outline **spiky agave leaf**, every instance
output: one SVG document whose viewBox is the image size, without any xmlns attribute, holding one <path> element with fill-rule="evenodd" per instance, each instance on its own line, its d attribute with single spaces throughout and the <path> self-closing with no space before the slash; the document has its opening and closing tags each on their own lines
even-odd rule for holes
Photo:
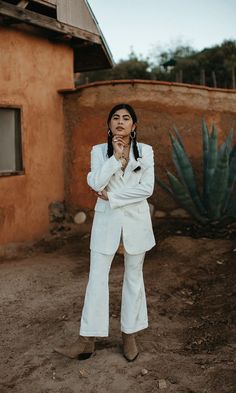
<svg viewBox="0 0 236 393">
<path fill-rule="evenodd" d="M 179 143 L 182 147 L 185 152 L 185 149 L 183 141 L 178 129 L 175 125 L 173 126 L 176 136 L 176 137 Z"/>
<path fill-rule="evenodd" d="M 227 147 L 229 152 L 231 151 L 231 147 L 234 133 L 234 131 L 235 130 L 231 129 L 230 130 L 225 141 L 220 147 L 218 151 L 218 157 L 220 157 L 223 153 L 226 145 Z"/>
<path fill-rule="evenodd" d="M 217 165 L 211 180 L 209 187 L 209 212 L 212 218 L 216 219 L 220 218 L 227 189 L 228 184 L 229 162 L 229 154 L 227 145 L 225 145 L 224 150 L 221 155 L 217 161 Z"/>
<path fill-rule="evenodd" d="M 236 145 L 235 143 L 232 149 L 231 149 L 229 158 L 229 162 L 231 162 L 231 160 L 235 157 L 236 153 Z"/>
<path fill-rule="evenodd" d="M 199 211 L 202 215 L 206 214 L 206 211 L 201 201 L 197 188 L 194 174 L 193 169 L 187 154 L 183 149 L 177 139 L 172 136 L 171 143 L 172 141 L 173 155 L 173 160 L 177 162 L 176 168 L 177 168 L 178 173 L 180 173 L 181 178 L 186 187 L 189 191 L 194 203 L 199 210 Z"/>
<path fill-rule="evenodd" d="M 226 212 L 229 204 L 232 192 L 233 189 L 236 181 L 236 143 L 231 151 L 229 161 L 229 171 L 227 188 L 224 203 L 224 212 Z"/>
<path fill-rule="evenodd" d="M 212 132 L 209 139 L 209 149 L 207 167 L 207 182 L 210 184 L 212 176 L 213 176 L 217 163 L 217 149 L 218 133 L 216 128 L 213 124 L 212 131 Z"/>
<path fill-rule="evenodd" d="M 165 193 L 168 193 L 173 199 L 174 197 L 174 195 L 172 189 L 164 182 L 159 178 L 157 177 L 159 176 L 155 176 L 155 178 L 156 184 L 160 185 L 163 190 L 167 192 Z"/>
<path fill-rule="evenodd" d="M 172 134 L 173 133 L 169 133 L 169 135 L 172 145 L 172 159 L 175 166 L 177 172 L 180 178 L 183 183 L 185 182 L 182 172 L 181 167 L 180 168 L 178 157 L 174 148 L 173 147 L 174 144 L 176 139 Z"/>
<path fill-rule="evenodd" d="M 226 211 L 226 215 L 230 217 L 232 217 L 236 219 L 236 189 L 231 195 L 228 206 Z"/>
<path fill-rule="evenodd" d="M 178 158 L 174 149 L 173 150 L 173 145 L 176 139 L 179 143 L 185 153 L 185 149 L 183 141 L 181 136 L 176 126 L 174 124 L 174 128 L 173 126 L 176 135 L 175 138 L 171 132 L 169 134 L 171 140 L 172 146 L 172 158 L 178 174 L 182 182 L 184 183 L 184 178 L 180 167 Z"/>
<path fill-rule="evenodd" d="M 206 218 L 199 213 L 190 195 L 188 190 L 186 188 L 173 174 L 168 171 L 167 174 L 174 197 L 181 205 L 185 210 L 189 212 L 191 216 L 192 216 L 198 221 L 202 224 L 204 224 L 208 222 L 207 218 Z"/>
<path fill-rule="evenodd" d="M 231 155 L 231 159 L 229 165 L 229 174 L 228 185 L 229 189 L 233 189 L 232 188 L 236 180 L 236 148 L 234 151 L 234 154 Z"/>
<path fill-rule="evenodd" d="M 206 209 L 208 206 L 209 184 L 208 181 L 208 165 L 209 145 L 209 132 L 205 121 L 203 118 L 202 123 L 202 132 L 203 152 L 203 203 Z"/>
</svg>

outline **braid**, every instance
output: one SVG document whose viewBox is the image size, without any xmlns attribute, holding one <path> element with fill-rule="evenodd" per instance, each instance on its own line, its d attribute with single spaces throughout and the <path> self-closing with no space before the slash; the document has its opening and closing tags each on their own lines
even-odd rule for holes
<svg viewBox="0 0 236 393">
<path fill-rule="evenodd" d="M 109 158 L 113 155 L 113 148 L 112 141 L 113 135 L 111 131 L 109 129 L 107 143 L 108 145 L 107 154 Z"/>
<path fill-rule="evenodd" d="M 138 158 L 140 158 L 139 152 L 137 144 L 136 132 L 135 135 L 133 139 L 132 138 L 133 144 L 133 152 L 136 162 Z M 140 170 L 142 168 L 139 166 L 133 170 L 135 171 L 133 172 L 136 172 Z"/>
<path fill-rule="evenodd" d="M 136 134 L 134 138 L 132 138 L 133 144 L 133 152 L 136 162 L 139 157 L 140 159 L 139 152 L 137 144 L 137 141 Z"/>
</svg>

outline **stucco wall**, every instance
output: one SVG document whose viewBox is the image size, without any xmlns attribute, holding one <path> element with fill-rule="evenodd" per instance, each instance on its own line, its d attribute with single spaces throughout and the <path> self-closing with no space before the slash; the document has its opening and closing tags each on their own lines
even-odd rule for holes
<svg viewBox="0 0 236 393">
<path fill-rule="evenodd" d="M 33 240 L 41 236 L 48 231 L 49 222 L 48 215 L 48 206 L 50 202 L 64 199 L 64 171 L 63 167 L 64 147 L 64 132 L 63 97 L 58 93 L 58 89 L 73 88 L 73 52 L 71 48 L 61 44 L 52 43 L 45 39 L 27 34 L 10 28 L 0 28 L 0 106 L 20 106 L 22 110 L 23 159 L 25 174 L 16 176 L 0 177 L 0 244 Z"/>
<path fill-rule="evenodd" d="M 111 107 L 120 102 L 127 102 L 134 106 L 139 118 L 138 133 L 138 139 L 153 146 L 155 152 L 156 172 L 161 178 L 165 180 L 165 168 L 173 170 L 169 137 L 169 132 L 175 124 L 182 134 L 187 150 L 196 170 L 199 183 L 201 179 L 201 163 L 199 159 L 201 152 L 201 120 L 204 116 L 209 126 L 213 121 L 218 128 L 220 140 L 224 138 L 231 127 L 236 128 L 236 91 L 228 90 L 213 89 L 181 84 L 175 84 L 151 81 L 113 81 L 111 82 L 103 82 L 82 86 L 77 91 L 65 93 L 65 109 L 67 142 L 66 199 L 69 206 L 75 210 L 80 208 L 91 209 L 95 201 L 95 197 L 92 191 L 87 186 L 86 177 L 90 164 L 90 152 L 92 145 L 105 142 L 107 130 L 106 120 Z M 167 211 L 175 207 L 173 201 L 163 192 L 158 187 L 151 200 L 159 208 Z"/>
</svg>

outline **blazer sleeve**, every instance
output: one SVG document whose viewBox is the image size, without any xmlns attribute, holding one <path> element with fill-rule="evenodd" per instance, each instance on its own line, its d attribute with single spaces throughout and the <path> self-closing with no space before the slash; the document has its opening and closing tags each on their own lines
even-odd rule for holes
<svg viewBox="0 0 236 393">
<path fill-rule="evenodd" d="M 149 197 L 153 194 L 154 186 L 154 178 L 155 180 L 154 171 L 154 159 L 153 150 L 151 146 L 147 146 L 149 147 L 146 151 L 142 158 L 139 162 L 142 169 L 142 163 L 143 165 L 143 174 L 140 180 L 138 185 L 134 187 L 130 187 L 126 185 L 118 192 L 107 192 L 111 208 L 123 207 L 124 206 L 143 201 Z"/>
<path fill-rule="evenodd" d="M 103 153 L 101 147 L 99 145 L 92 147 L 91 156 L 91 170 L 87 176 L 87 182 L 90 187 L 94 190 L 98 192 L 103 190 L 108 184 L 110 179 L 114 173 L 121 168 L 121 162 L 116 159 L 114 155 L 108 159 L 104 161 Z"/>
</svg>

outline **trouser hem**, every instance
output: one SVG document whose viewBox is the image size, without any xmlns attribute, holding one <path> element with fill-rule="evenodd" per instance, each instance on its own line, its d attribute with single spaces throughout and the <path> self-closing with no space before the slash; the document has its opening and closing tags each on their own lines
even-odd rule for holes
<svg viewBox="0 0 236 393">
<path fill-rule="evenodd" d="M 86 337 L 107 337 L 109 336 L 108 332 L 103 332 L 91 331 L 93 332 L 89 331 L 90 332 L 84 331 L 80 331 L 80 335 Z"/>
<path fill-rule="evenodd" d="M 148 322 L 145 323 L 145 324 L 138 326 L 134 328 L 126 328 L 122 326 L 121 327 L 121 331 L 127 334 L 135 333 L 148 327 Z"/>
</svg>

